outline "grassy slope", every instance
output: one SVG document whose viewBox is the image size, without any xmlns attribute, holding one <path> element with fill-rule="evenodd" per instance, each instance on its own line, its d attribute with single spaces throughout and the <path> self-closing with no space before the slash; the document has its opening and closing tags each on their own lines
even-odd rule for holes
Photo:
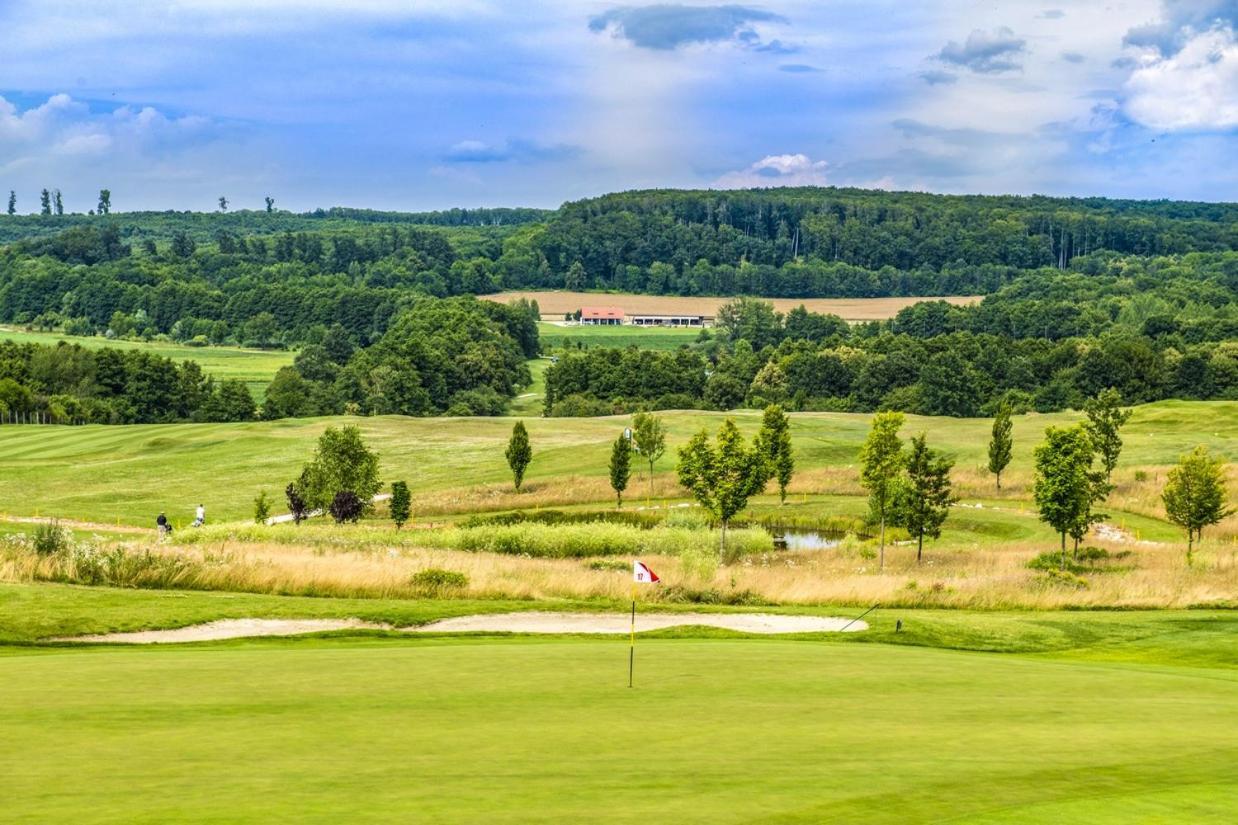
<svg viewBox="0 0 1238 825">
<path fill-rule="evenodd" d="M 156 355 L 179 361 L 191 360 L 198 362 L 205 372 L 219 379 L 237 379 L 246 383 L 257 400 L 261 402 L 267 386 L 279 368 L 292 363 L 294 354 L 286 351 L 268 351 L 228 347 L 189 347 L 173 343 L 112 340 L 100 337 L 70 336 L 53 332 L 33 332 L 0 326 L 0 338 L 26 343 L 52 345 L 64 341 L 93 349 L 108 347 L 120 349 L 141 349 Z"/>
<path fill-rule="evenodd" d="M 1228 769 L 1238 755 L 1230 733 L 1238 722 L 1233 614 L 1205 612 L 982 614 L 910 611 L 903 634 L 892 633 L 893 616 L 876 616 L 872 633 L 812 640 L 738 639 L 718 632 L 667 633 L 638 642 L 636 691 L 625 688 L 626 645 L 615 639 L 313 639 L 223 643 L 170 649 L 8 649 L 0 669 L 0 726 L 5 732 L 6 816 L 15 820 L 214 821 L 362 821 L 375 820 L 496 821 L 903 822 L 962 818 L 967 821 L 1231 821 L 1238 790 Z M 0 627 L 26 627 L 32 614 L 59 614 L 66 624 L 93 629 L 122 624 L 156 625 L 229 615 L 374 615 L 408 620 L 502 604 L 442 602 L 370 603 L 368 614 L 341 600 L 0 586 Z M 943 647 L 1022 651 L 999 655 Z M 72 794 L 56 779 L 74 776 Z"/>
<path fill-rule="evenodd" d="M 416 495 L 510 480 L 502 454 L 513 423 L 511 419 L 420 419 L 381 417 L 295 420 L 241 424 L 56 427 L 0 427 L 0 513 L 57 515 L 85 520 L 147 525 L 159 509 L 188 513 L 197 501 L 206 500 L 214 519 L 246 519 L 252 512 L 252 498 L 261 487 L 276 497 L 312 452 L 315 438 L 328 424 L 356 423 L 381 456 L 383 479 L 407 478 Z M 1200 442 L 1231 462 L 1238 458 L 1238 402 L 1174 402 L 1138 407 L 1124 432 L 1123 466 L 1166 466 Z M 535 455 L 527 477 L 531 487 L 605 477 L 610 444 L 629 418 L 527 419 Z M 822 413 L 793 415 L 792 430 L 799 468 L 852 467 L 868 426 L 868 415 Z M 960 472 L 984 466 L 989 424 L 988 420 L 910 417 L 904 433 L 928 432 L 930 442 L 955 455 Z M 1044 426 L 1077 420 L 1077 414 L 1019 416 L 1015 422 L 1015 454 L 1010 473 L 1030 472 L 1032 447 L 1042 438 Z M 657 468 L 667 472 L 674 467 L 674 449 L 702 426 L 714 428 L 727 416 L 720 413 L 678 412 L 666 414 L 670 449 Z M 749 435 L 759 426 L 760 412 L 746 411 L 731 414 Z"/>
<path fill-rule="evenodd" d="M 539 337 L 544 353 L 559 347 L 581 345 L 592 347 L 620 347 L 635 346 L 642 349 L 659 350 L 673 350 L 692 343 L 699 337 L 701 330 L 688 328 L 641 328 L 630 326 L 564 326 L 544 322 L 539 324 Z"/>
</svg>

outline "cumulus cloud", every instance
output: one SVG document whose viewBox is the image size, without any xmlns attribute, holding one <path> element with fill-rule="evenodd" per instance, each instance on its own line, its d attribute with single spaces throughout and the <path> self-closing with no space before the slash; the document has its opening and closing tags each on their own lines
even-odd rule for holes
<svg viewBox="0 0 1238 825">
<path fill-rule="evenodd" d="M 775 13 L 737 5 L 705 6 L 690 6 L 665 4 L 636 7 L 615 7 L 595 16 L 589 22 L 589 29 L 595 32 L 610 32 L 613 36 L 624 39 L 639 47 L 657 50 L 672 50 L 684 45 L 701 43 L 736 42 L 749 47 L 778 51 L 788 49 L 776 40 L 764 44 L 751 24 L 758 23 L 785 23 L 787 19 Z"/>
<path fill-rule="evenodd" d="M 790 186 L 823 186 L 827 184 L 826 170 L 828 165 L 826 161 L 814 161 L 804 154 L 769 155 L 743 169 L 724 174 L 711 184 L 711 188 L 735 189 L 744 188 L 760 188 Z"/>
<path fill-rule="evenodd" d="M 1172 56 L 1185 47 L 1198 33 L 1218 27 L 1238 27 L 1238 0 L 1163 0 L 1161 19 L 1129 29 L 1124 39 L 1125 44 L 1157 51 L 1161 56 Z"/>
<path fill-rule="evenodd" d="M 1175 54 L 1151 59 L 1132 73 L 1126 84 L 1125 113 L 1135 121 L 1147 127 L 1163 130 L 1218 130 L 1238 127 L 1238 40 L 1232 27 L 1218 27 L 1193 36 L 1184 42 Z"/>
<path fill-rule="evenodd" d="M 545 144 L 523 139 L 510 139 L 500 144 L 491 144 L 476 140 L 461 141 L 453 145 L 444 156 L 444 160 L 453 163 L 467 163 L 472 164 L 514 162 L 539 162 L 560 160 L 576 156 L 580 151 L 579 147 L 566 144 Z"/>
<path fill-rule="evenodd" d="M 1025 51 L 1026 41 L 1016 36 L 1012 30 L 1006 27 L 1001 27 L 991 31 L 973 30 L 964 42 L 949 41 L 935 57 L 943 62 L 968 69 L 978 73 L 997 73 L 1021 69 L 1021 64 L 1015 59 Z"/>
</svg>

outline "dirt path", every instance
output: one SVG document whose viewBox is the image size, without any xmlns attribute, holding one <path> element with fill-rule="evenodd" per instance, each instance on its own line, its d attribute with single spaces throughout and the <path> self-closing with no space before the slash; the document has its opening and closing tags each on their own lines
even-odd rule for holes
<svg viewBox="0 0 1238 825">
<path fill-rule="evenodd" d="M 365 629 L 395 630 L 405 633 L 440 633 L 473 632 L 547 634 L 626 634 L 630 628 L 630 615 L 574 612 L 518 612 L 455 617 L 413 627 L 393 628 L 389 625 L 353 619 L 228 619 L 179 628 L 55 638 L 50 641 L 132 644 L 164 644 L 223 640 L 227 639 L 294 635 L 338 630 Z M 867 623 L 843 618 L 769 614 L 637 613 L 635 630 L 642 632 L 682 626 L 707 626 L 754 634 L 773 634 L 823 632 L 855 632 L 867 629 Z"/>
</svg>

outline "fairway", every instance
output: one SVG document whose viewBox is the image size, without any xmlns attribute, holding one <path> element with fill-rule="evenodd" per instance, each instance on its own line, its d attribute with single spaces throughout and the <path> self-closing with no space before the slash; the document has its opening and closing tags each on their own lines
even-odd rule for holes
<svg viewBox="0 0 1238 825">
<path fill-rule="evenodd" d="M 140 350 L 177 361 L 195 361 L 202 367 L 203 371 L 219 380 L 234 379 L 246 383 L 258 404 L 263 400 L 267 386 L 279 369 L 292 363 L 295 354 L 289 351 L 262 350 L 220 346 L 194 347 L 168 342 L 151 342 L 68 335 L 55 332 L 41 332 L 21 330 L 10 327 L 0 327 L 0 338 L 22 343 L 54 345 L 62 341 L 91 349 L 107 348 Z"/>
<path fill-rule="evenodd" d="M 701 328 L 648 327 L 622 326 L 597 326 L 541 322 L 538 326 L 542 352 L 551 352 L 557 348 L 582 346 L 587 347 L 623 347 L 634 346 L 641 349 L 658 350 L 672 350 L 694 343 L 702 333 Z"/>
<path fill-rule="evenodd" d="M 1233 669 L 1152 665 L 814 641 L 666 638 L 639 641 L 636 690 L 626 688 L 627 647 L 623 640 L 321 640 L 250 642 L 179 649 L 14 651 L 0 660 L 0 725 L 7 739 L 0 764 L 6 778 L 5 818 L 11 821 L 271 821 L 832 822 L 1232 821 L 1238 790 L 1234 777 L 1237 678 Z"/>
</svg>

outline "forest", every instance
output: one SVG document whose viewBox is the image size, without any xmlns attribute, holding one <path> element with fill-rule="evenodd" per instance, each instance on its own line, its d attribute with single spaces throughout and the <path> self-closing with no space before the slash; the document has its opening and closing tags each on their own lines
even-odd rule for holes
<svg viewBox="0 0 1238 825">
<path fill-rule="evenodd" d="M 406 213 L 340 208 L 296 214 L 276 209 L 209 213 L 0 214 L 0 322 L 85 335 L 296 349 L 297 361 L 276 378 L 261 413 L 269 417 L 330 413 L 497 414 L 528 379 L 522 359 L 537 355 L 536 306 L 503 309 L 461 297 L 518 288 L 618 289 L 659 294 L 791 297 L 985 295 L 975 307 L 923 301 L 887 322 L 849 327 L 839 319 L 794 312 L 782 318 L 744 304 L 740 318 L 685 354 L 573 353 L 548 373 L 548 412 L 558 415 L 665 405 L 723 407 L 777 398 L 797 408 L 893 409 L 962 415 L 989 409 L 1000 398 L 1032 410 L 1070 407 L 1108 381 L 1131 403 L 1167 397 L 1233 397 L 1233 342 L 1238 339 L 1238 205 L 1181 202 L 937 195 L 822 188 L 735 191 L 657 191 L 621 193 L 565 204 L 559 210 L 485 209 Z M 12 372 L 28 391 L 46 407 L 53 395 L 104 399 L 95 389 L 71 390 Z M 967 375 L 964 398 L 943 400 L 936 392 L 933 374 Z M 644 383 L 612 378 L 616 363 L 630 364 Z M 92 420 L 124 420 L 140 413 L 123 410 L 86 414 Z M 175 409 L 177 419 L 202 417 L 200 409 Z"/>
</svg>

